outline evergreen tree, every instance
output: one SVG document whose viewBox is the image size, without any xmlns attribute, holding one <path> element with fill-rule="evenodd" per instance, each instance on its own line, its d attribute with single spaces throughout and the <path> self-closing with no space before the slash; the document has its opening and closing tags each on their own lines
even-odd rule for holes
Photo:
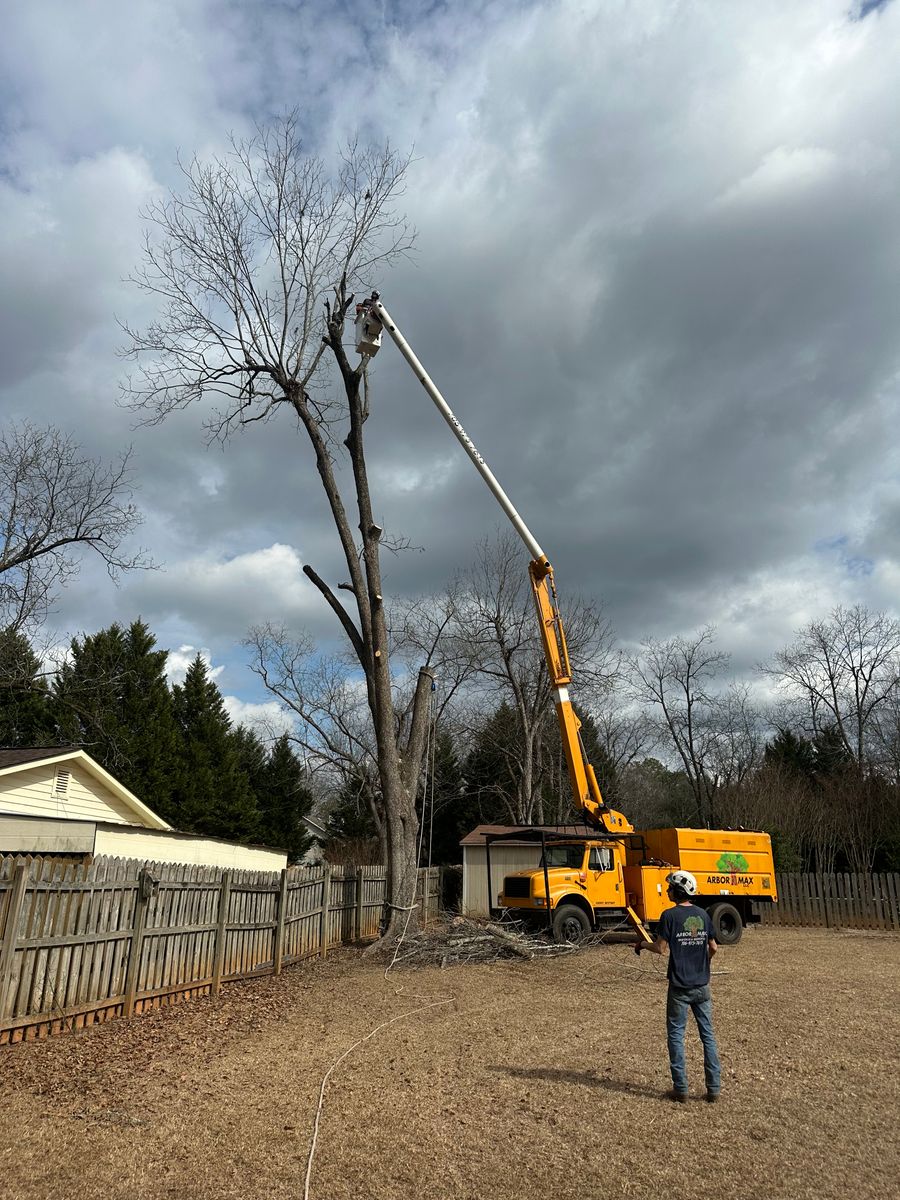
<svg viewBox="0 0 900 1200">
<path fill-rule="evenodd" d="M 41 665 L 24 634 L 11 627 L 0 631 L 0 746 L 11 748 L 32 747 L 57 744 L 58 740 L 47 686 L 40 674 Z"/>
<path fill-rule="evenodd" d="M 165 675 L 167 651 L 156 649 L 156 640 L 145 623 L 137 619 L 126 630 L 116 624 L 95 634 L 72 640 L 70 661 L 63 666 L 54 685 L 53 702 L 61 738 L 80 745 L 142 801 L 171 823 L 174 815 L 172 794 L 178 742 L 171 697 Z"/>
<path fill-rule="evenodd" d="M 424 822 L 422 864 L 426 865 L 429 860 L 435 865 L 461 863 L 462 857 L 459 841 L 478 824 L 477 808 L 466 794 L 463 772 L 454 741 L 449 732 L 438 729 L 434 753 L 434 775 L 432 787 L 431 764 L 426 775 L 422 805 Z"/>
<path fill-rule="evenodd" d="M 313 844 L 313 839 L 302 820 L 312 809 L 313 797 L 307 785 L 303 766 L 292 750 L 288 736 L 284 734 L 273 745 L 264 769 L 257 798 L 261 816 L 260 832 L 261 840 L 266 844 L 287 850 L 290 863 L 299 861 Z"/>
<path fill-rule="evenodd" d="M 266 774 L 269 757 L 265 744 L 255 731 L 246 726 L 239 725 L 231 729 L 231 736 L 241 769 L 245 772 L 251 789 L 258 801 L 266 786 Z"/>
<path fill-rule="evenodd" d="M 374 785 L 368 773 L 363 770 L 358 770 L 350 775 L 342 786 L 335 804 L 326 818 L 325 827 L 329 842 L 371 839 L 379 836 L 378 827 L 372 813 L 372 803 L 374 796 Z"/>
<path fill-rule="evenodd" d="M 478 733 L 473 747 L 466 760 L 464 771 L 464 792 L 473 826 L 479 823 L 508 823 L 514 820 L 516 800 L 516 756 L 506 752 L 506 748 L 515 746 L 517 730 L 514 714 L 504 701 L 491 716 Z"/>
<path fill-rule="evenodd" d="M 815 775 L 820 782 L 840 775 L 854 767 L 856 762 L 846 747 L 844 740 L 836 727 L 832 726 L 823 728 L 815 737 L 812 744 L 815 762 Z"/>
<path fill-rule="evenodd" d="M 812 779 L 816 766 L 816 750 L 811 742 L 788 729 L 780 729 L 775 737 L 765 746 L 764 757 L 765 763 L 789 775 Z"/>
<path fill-rule="evenodd" d="M 254 841 L 259 835 L 260 815 L 222 697 L 214 681 L 209 678 L 206 665 L 198 653 L 188 670 L 183 684 L 172 689 L 173 706 L 179 735 L 177 783 L 173 798 L 174 822 L 181 829 L 237 841 Z"/>
<path fill-rule="evenodd" d="M 564 748 L 557 721 L 547 722 L 543 732 L 542 743 L 543 758 L 547 766 L 543 787 L 545 820 L 549 824 L 579 824 L 585 821 L 584 812 L 575 804 Z M 616 767 L 599 738 L 595 723 L 590 716 L 582 717 L 581 738 L 587 760 L 594 768 L 604 801 L 612 807 L 618 807 L 619 785 Z"/>
<path fill-rule="evenodd" d="M 336 803 L 327 817 L 325 825 L 326 833 L 322 846 L 325 857 L 329 862 L 360 865 L 384 863 L 385 852 L 382 835 L 383 828 L 373 814 L 373 807 L 378 810 L 380 797 L 375 779 L 365 768 L 359 768 L 348 776 L 340 790 Z"/>
</svg>

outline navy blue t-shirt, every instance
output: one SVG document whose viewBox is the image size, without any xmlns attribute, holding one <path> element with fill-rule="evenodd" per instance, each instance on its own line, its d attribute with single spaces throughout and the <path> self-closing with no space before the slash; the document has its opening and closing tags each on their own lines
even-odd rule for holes
<svg viewBox="0 0 900 1200">
<path fill-rule="evenodd" d="M 704 910 L 694 905 L 678 905 L 663 912 L 659 921 L 658 935 L 668 943 L 669 949 L 668 979 L 673 986 L 686 989 L 706 986 L 710 980 L 708 941 L 715 936 L 709 916 Z"/>
</svg>

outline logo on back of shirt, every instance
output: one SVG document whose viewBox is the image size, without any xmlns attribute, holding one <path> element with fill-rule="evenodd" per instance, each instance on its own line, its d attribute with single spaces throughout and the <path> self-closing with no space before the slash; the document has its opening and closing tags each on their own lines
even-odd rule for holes
<svg viewBox="0 0 900 1200">
<path fill-rule="evenodd" d="M 690 916 L 684 921 L 683 930 L 693 937 L 705 930 L 705 923 L 703 918 L 699 916 Z"/>
</svg>

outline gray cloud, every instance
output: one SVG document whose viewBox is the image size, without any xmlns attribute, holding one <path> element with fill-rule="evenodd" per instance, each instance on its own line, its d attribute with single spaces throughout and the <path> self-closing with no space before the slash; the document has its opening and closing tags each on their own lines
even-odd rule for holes
<svg viewBox="0 0 900 1200">
<path fill-rule="evenodd" d="M 3 240 L 5 413 L 58 421 L 99 454 L 133 443 L 146 543 L 167 569 L 111 590 L 90 566 L 62 600 L 59 624 L 73 629 L 142 613 L 171 645 L 204 645 L 229 666 L 229 689 L 255 703 L 261 698 L 239 681 L 240 639 L 250 619 L 297 620 L 327 638 L 330 615 L 294 573 L 301 559 L 337 581 L 341 569 L 310 459 L 287 417 L 256 427 L 221 450 L 205 448 L 199 412 L 181 413 L 157 429 L 139 429 L 115 401 L 122 372 L 114 316 L 140 324 L 151 310 L 123 281 L 140 255 L 140 205 L 177 179 L 174 152 L 219 150 L 227 134 L 299 102 L 312 147 L 328 152 L 353 129 L 417 149 L 405 203 L 420 233 L 416 256 L 380 283 L 389 307 L 552 559 L 564 591 L 602 599 L 623 639 L 688 630 L 713 620 L 742 670 L 768 654 L 801 621 L 839 601 L 894 607 L 900 564 L 897 527 L 898 234 L 899 6 L 886 5 L 853 22 L 843 0 L 704 5 L 457 5 L 384 16 L 370 6 L 141 3 L 105 5 L 84 47 L 77 7 L 38 5 L 17 13 L 0 58 L 11 119 L 4 132 L 0 200 Z M 425 592 L 471 561 L 476 542 L 498 526 L 502 515 L 391 345 L 373 363 L 369 443 L 376 506 L 386 525 L 425 549 L 384 562 L 391 590 Z"/>
</svg>

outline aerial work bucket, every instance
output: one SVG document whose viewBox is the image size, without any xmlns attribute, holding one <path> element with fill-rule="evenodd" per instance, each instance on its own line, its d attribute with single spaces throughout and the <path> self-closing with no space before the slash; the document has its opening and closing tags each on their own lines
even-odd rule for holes
<svg viewBox="0 0 900 1200">
<path fill-rule="evenodd" d="M 356 349 L 359 354 L 371 358 L 376 354 L 381 345 L 382 325 L 379 319 L 373 314 L 368 304 L 358 304 L 356 308 Z"/>
</svg>

